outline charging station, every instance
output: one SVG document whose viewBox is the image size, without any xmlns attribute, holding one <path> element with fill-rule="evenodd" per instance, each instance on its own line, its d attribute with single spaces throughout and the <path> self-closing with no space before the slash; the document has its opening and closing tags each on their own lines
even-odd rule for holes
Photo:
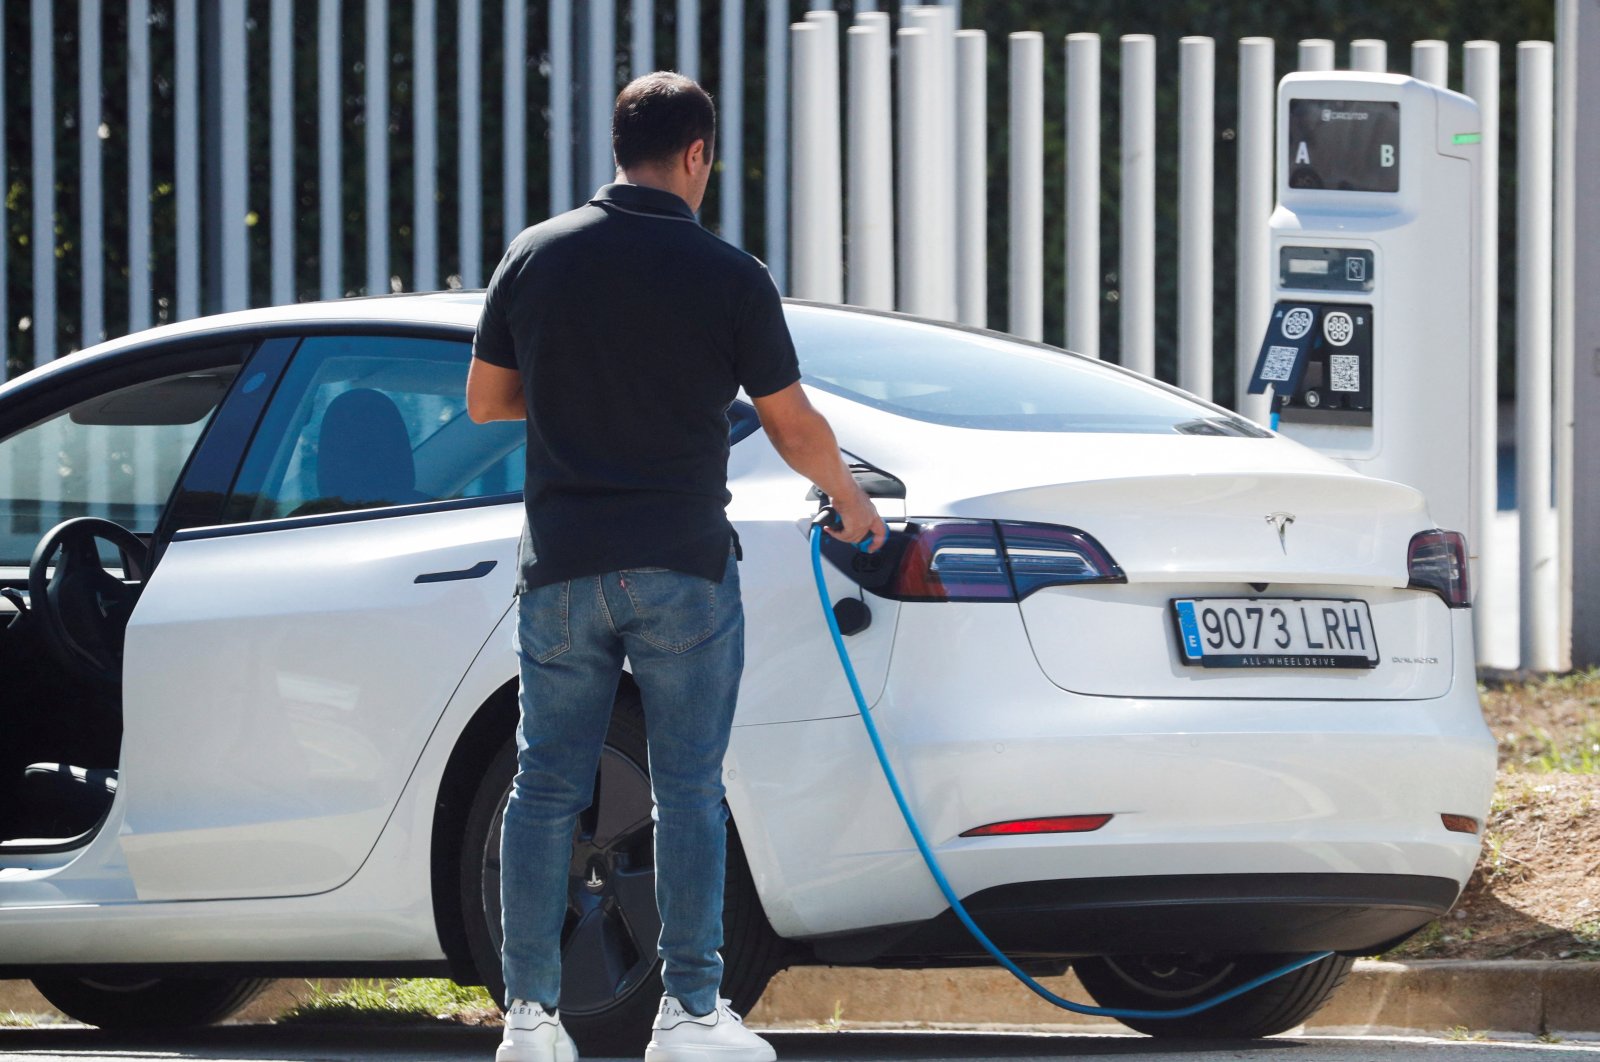
<svg viewBox="0 0 1600 1062">
<path fill-rule="evenodd" d="M 1482 459 L 1471 427 L 1475 396 L 1471 271 L 1479 234 L 1475 233 L 1476 157 L 1480 126 L 1477 104 L 1468 97 L 1413 78 L 1385 73 L 1291 73 L 1280 81 L 1277 106 L 1277 203 L 1270 224 L 1275 277 L 1273 310 L 1256 362 L 1249 393 L 1270 391 L 1277 430 L 1366 474 L 1411 485 L 1425 493 L 1432 518 L 1443 528 L 1464 531 L 1474 544 L 1483 531 L 1474 525 L 1474 462 Z"/>
</svg>

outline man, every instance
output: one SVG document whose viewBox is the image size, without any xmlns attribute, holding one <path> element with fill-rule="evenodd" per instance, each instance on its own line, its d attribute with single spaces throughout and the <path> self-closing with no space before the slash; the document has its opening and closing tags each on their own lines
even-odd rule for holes
<svg viewBox="0 0 1600 1062">
<path fill-rule="evenodd" d="M 576 1053 L 559 1020 L 560 938 L 575 817 L 588 805 L 624 657 L 628 657 L 646 717 L 656 821 L 656 867 L 664 993 L 646 1054 L 647 1062 L 770 1062 L 776 1055 L 719 997 L 726 816 L 721 775 L 743 661 L 743 615 L 738 591 L 737 540 L 725 515 L 729 403 L 743 386 L 779 454 L 834 499 L 843 525 L 837 537 L 881 547 L 887 529 L 843 464 L 830 426 L 806 399 L 777 291 L 760 262 L 709 234 L 696 220 L 712 167 L 715 115 L 710 97 L 688 77 L 661 71 L 632 81 L 618 96 L 612 120 L 618 178 L 588 204 L 526 230 L 514 239 L 489 284 L 467 384 L 468 412 L 476 422 L 527 418 L 528 441 L 519 601 L 520 719 L 518 771 L 502 829 L 502 888 L 507 1024 L 498 1062 L 570 1062 Z"/>
</svg>

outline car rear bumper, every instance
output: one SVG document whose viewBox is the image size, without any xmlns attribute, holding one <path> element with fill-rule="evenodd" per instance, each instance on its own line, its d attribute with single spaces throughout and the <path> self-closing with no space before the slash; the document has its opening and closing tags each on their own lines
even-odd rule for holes
<svg viewBox="0 0 1600 1062">
<path fill-rule="evenodd" d="M 1455 880 L 1421 875 L 1306 873 L 1300 874 L 1168 875 L 1022 882 L 992 887 L 966 898 L 965 905 L 984 932 L 1006 953 L 1019 960 L 1119 954 L 1284 954 L 1328 951 L 1371 955 L 1447 912 L 1460 891 Z M 988 960 L 952 910 L 927 921 L 823 937 L 810 942 L 817 960 L 824 963 L 923 966 Z"/>
</svg>

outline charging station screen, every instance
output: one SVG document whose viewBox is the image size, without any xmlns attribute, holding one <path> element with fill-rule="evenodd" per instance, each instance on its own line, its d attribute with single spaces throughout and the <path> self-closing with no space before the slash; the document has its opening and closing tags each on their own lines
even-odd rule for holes
<svg viewBox="0 0 1600 1062">
<path fill-rule="evenodd" d="M 1399 188 L 1399 106 L 1397 102 L 1290 99 L 1287 171 L 1290 188 L 1378 192 L 1396 192 Z"/>
</svg>

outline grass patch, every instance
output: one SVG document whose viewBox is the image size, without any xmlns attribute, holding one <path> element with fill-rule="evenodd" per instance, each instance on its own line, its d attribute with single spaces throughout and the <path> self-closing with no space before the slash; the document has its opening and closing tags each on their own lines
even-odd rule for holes
<svg viewBox="0 0 1600 1062">
<path fill-rule="evenodd" d="M 9 1011 L 0 1015 L 0 1028 L 32 1028 L 38 1026 L 38 1020 L 35 1016 Z"/>
<path fill-rule="evenodd" d="M 464 987 L 446 979 L 411 979 L 392 981 L 363 979 L 350 981 L 335 991 L 328 991 L 320 981 L 307 982 L 310 991 L 308 997 L 278 1020 L 295 1023 L 331 1023 L 348 1021 L 423 1022 L 456 1021 L 480 1021 L 486 1016 L 498 1013 L 495 1003 L 483 987 Z"/>
</svg>

